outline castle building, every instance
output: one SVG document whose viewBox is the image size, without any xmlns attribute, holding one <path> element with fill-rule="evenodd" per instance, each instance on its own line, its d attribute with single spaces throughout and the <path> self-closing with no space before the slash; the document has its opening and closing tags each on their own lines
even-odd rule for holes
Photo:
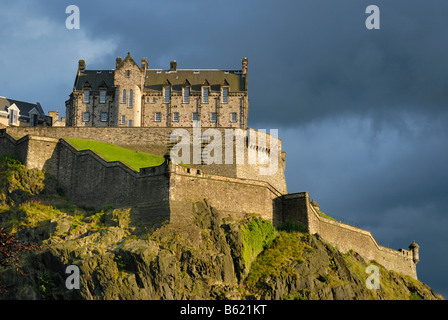
<svg viewBox="0 0 448 320">
<path fill-rule="evenodd" d="M 192 127 L 197 126 L 206 127 L 247 128 L 248 104 L 247 79 L 248 73 L 248 58 L 242 59 L 242 70 L 190 69 L 177 69 L 177 61 L 171 61 L 169 70 L 150 69 L 147 59 L 142 57 L 140 67 L 128 53 L 125 59 L 116 58 L 115 70 L 87 70 L 85 60 L 79 60 L 77 73 L 72 93 L 66 103 L 66 125 L 76 127 Z"/>
</svg>

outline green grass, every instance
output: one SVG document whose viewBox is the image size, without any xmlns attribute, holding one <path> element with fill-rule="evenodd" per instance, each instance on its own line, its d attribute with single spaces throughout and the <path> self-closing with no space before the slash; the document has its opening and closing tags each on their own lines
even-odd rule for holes
<svg viewBox="0 0 448 320">
<path fill-rule="evenodd" d="M 141 168 L 157 166 L 161 165 L 164 161 L 164 157 L 147 153 L 139 152 L 117 146 L 107 143 L 97 141 L 81 139 L 65 139 L 68 141 L 79 150 L 92 150 L 99 154 L 107 161 L 121 161 L 137 171 Z"/>
</svg>

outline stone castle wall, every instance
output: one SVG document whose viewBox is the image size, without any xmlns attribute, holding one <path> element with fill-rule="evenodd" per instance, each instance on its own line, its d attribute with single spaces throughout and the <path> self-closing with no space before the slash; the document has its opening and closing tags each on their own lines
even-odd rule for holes
<svg viewBox="0 0 448 320">
<path fill-rule="evenodd" d="M 394 250 L 386 247 L 380 246 L 370 232 L 331 219 L 325 218 L 319 215 L 310 203 L 309 196 L 307 192 L 295 194 L 290 194 L 282 196 L 282 201 L 283 223 L 288 222 L 298 223 L 307 229 L 310 234 L 318 234 L 321 238 L 335 246 L 343 253 L 353 250 L 359 254 L 367 261 L 374 260 L 382 265 L 387 269 L 394 270 L 417 279 L 416 265 L 413 261 L 412 254 L 409 250 Z"/>
<path fill-rule="evenodd" d="M 57 177 L 61 184 L 65 187 L 67 196 L 80 205 L 99 208 L 106 205 L 121 206 L 133 206 L 143 220 L 158 223 L 168 220 L 174 223 L 190 223 L 194 217 L 193 212 L 194 202 L 205 199 L 224 216 L 240 219 L 247 214 L 256 214 L 278 226 L 291 222 L 301 224 L 310 234 L 317 234 L 344 253 L 351 249 L 359 253 L 366 261 L 374 260 L 389 269 L 417 278 L 416 268 L 409 250 L 393 250 L 379 245 L 370 232 L 319 216 L 310 203 L 308 193 L 284 194 L 268 182 L 256 180 L 222 176 L 206 173 L 200 168 L 187 167 L 165 163 L 158 167 L 144 168 L 137 172 L 120 162 L 108 162 L 91 150 L 81 151 L 77 150 L 67 141 L 55 138 L 60 131 L 54 129 L 54 138 L 31 136 L 26 136 L 18 140 L 13 139 L 5 130 L 0 130 L 0 154 L 16 153 L 27 167 L 46 171 Z"/>
<path fill-rule="evenodd" d="M 281 140 L 266 134 L 266 141 L 257 141 L 257 131 L 250 129 L 248 134 L 249 138 L 244 143 L 244 164 L 238 164 L 236 157 L 236 142 L 232 147 L 233 149 L 232 164 L 226 164 L 225 153 L 225 130 L 230 128 L 212 128 L 214 132 L 219 132 L 222 137 L 221 151 L 223 164 L 197 164 L 193 162 L 193 145 L 194 133 L 192 128 L 181 128 L 189 135 L 190 141 L 190 162 L 193 166 L 198 167 L 210 174 L 254 180 L 260 180 L 265 181 L 272 185 L 283 194 L 287 193 L 286 179 L 284 175 L 285 165 L 285 154 L 282 150 Z M 122 127 L 124 128 L 110 127 L 101 128 L 95 127 L 8 127 L 7 131 L 9 135 L 19 138 L 27 135 L 57 139 L 66 138 L 84 139 L 100 141 L 113 144 L 137 151 L 150 153 L 164 156 L 174 144 L 170 140 L 170 136 L 175 128 L 168 127 L 160 128 L 134 128 Z M 274 174 L 264 175 L 260 175 L 260 168 L 266 168 L 270 165 L 257 163 L 253 164 L 247 164 L 247 160 L 250 152 L 256 153 L 260 152 L 269 155 L 271 144 L 271 139 L 275 139 L 277 146 L 276 154 L 277 169 Z M 204 136 L 208 136 L 208 128 L 204 127 L 197 130 Z M 242 129 L 239 134 L 246 133 Z M 206 141 L 203 146 L 207 145 Z"/>
<path fill-rule="evenodd" d="M 89 207 L 100 208 L 106 205 L 121 206 L 133 206 L 150 221 L 156 223 L 166 220 L 183 223 L 191 222 L 193 218 L 193 203 L 207 199 L 223 216 L 231 216 L 239 220 L 247 214 L 256 214 L 277 224 L 275 217 L 279 216 L 278 208 L 272 205 L 281 193 L 267 182 L 206 174 L 201 169 L 165 163 L 157 167 L 142 168 L 138 173 L 121 162 L 108 162 L 91 150 L 79 151 L 64 139 L 30 136 L 25 136 L 17 141 L 3 131 L 0 134 L 0 154 L 16 153 L 28 169 L 34 168 L 48 172 L 57 178 L 64 188 L 67 196 L 79 205 Z"/>
</svg>

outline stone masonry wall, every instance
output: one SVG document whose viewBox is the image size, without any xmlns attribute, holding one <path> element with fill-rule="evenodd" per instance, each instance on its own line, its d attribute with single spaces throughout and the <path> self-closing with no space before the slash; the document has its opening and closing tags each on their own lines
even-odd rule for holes
<svg viewBox="0 0 448 320">
<path fill-rule="evenodd" d="M 242 219 L 247 214 L 254 214 L 272 222 L 274 225 L 279 226 L 280 208 L 278 200 L 281 195 L 278 191 L 267 183 L 258 181 L 217 176 L 206 174 L 202 170 L 178 166 L 172 166 L 171 170 L 170 187 L 170 206 L 172 214 L 176 217 L 176 221 L 186 221 L 191 218 L 192 211 L 194 202 L 206 199 L 224 217 L 232 216 L 235 219 Z"/>
<path fill-rule="evenodd" d="M 56 139 L 57 135 L 75 131 L 79 128 L 65 132 L 59 130 L 65 128 L 52 128 L 53 138 L 33 136 L 26 136 L 17 141 L 7 134 L 5 130 L 0 130 L 0 154 L 15 152 L 28 168 L 36 168 L 47 171 L 56 176 L 62 185 L 66 188 L 67 196 L 80 205 L 99 208 L 108 204 L 116 206 L 134 206 L 139 213 L 149 221 L 160 222 L 166 220 L 183 223 L 191 222 L 193 218 L 193 203 L 205 199 L 223 215 L 239 219 L 246 214 L 257 214 L 279 226 L 289 221 L 298 223 L 306 228 L 309 233 L 317 234 L 343 252 L 352 249 L 360 254 L 367 261 L 374 260 L 389 269 L 417 278 L 416 269 L 410 250 L 397 251 L 379 245 L 370 232 L 319 216 L 310 204 L 308 192 L 284 195 L 269 183 L 264 181 L 220 176 L 206 173 L 201 169 L 167 164 L 152 168 L 145 168 L 137 172 L 120 162 L 107 162 L 91 150 L 78 151 L 66 141 Z M 88 134 L 93 134 L 95 130 L 88 130 Z M 38 128 L 32 131 L 37 134 Z"/>
<path fill-rule="evenodd" d="M 28 135 L 58 139 L 63 138 L 76 138 L 94 140 L 110 143 L 130 149 L 160 155 L 165 155 L 175 143 L 170 142 L 170 135 L 175 128 L 166 127 L 164 128 L 131 128 L 125 127 L 121 128 L 113 127 L 98 128 L 93 127 L 11 127 L 6 130 L 11 136 L 18 137 L 22 137 Z M 258 158 L 258 152 L 264 153 L 269 156 L 271 144 L 271 136 L 267 133 L 265 141 L 260 141 L 256 137 L 257 131 L 250 129 L 252 139 L 247 140 L 244 145 L 244 154 L 245 164 L 238 164 L 236 160 L 236 155 L 235 148 L 233 151 L 232 164 L 226 164 L 225 155 L 225 128 L 217 129 L 221 133 L 222 139 L 222 164 L 192 165 L 197 166 L 207 173 L 218 175 L 255 180 L 260 180 L 268 182 L 283 194 L 287 193 L 286 179 L 284 174 L 285 164 L 285 154 L 282 150 L 281 140 L 277 138 L 277 169 L 275 173 L 271 175 L 260 175 L 260 169 L 270 166 L 258 163 L 252 164 L 247 164 L 248 154 L 252 152 L 256 153 Z M 190 135 L 190 145 L 193 141 L 193 129 L 181 128 Z M 207 130 L 210 128 L 203 127 L 200 131 L 202 135 L 207 136 Z M 190 163 L 193 163 L 193 149 L 190 152 Z"/>
<path fill-rule="evenodd" d="M 305 227 L 312 234 L 317 234 L 325 240 L 335 246 L 342 252 L 347 252 L 351 249 L 359 254 L 367 261 L 374 260 L 384 266 L 386 269 L 393 270 L 417 279 L 416 267 L 412 259 L 412 255 L 410 251 L 401 249 L 400 251 L 394 250 L 386 247 L 380 246 L 370 232 L 362 229 L 356 228 L 346 224 L 337 221 L 322 217 L 316 212 L 310 203 L 308 192 L 296 194 L 290 194 L 282 197 L 283 213 L 283 221 L 296 222 Z"/>
<path fill-rule="evenodd" d="M 28 167 L 46 169 L 64 186 L 66 195 L 80 206 L 100 208 L 106 205 L 121 206 L 134 206 L 147 221 L 160 222 L 166 220 L 174 222 L 191 222 L 193 218 L 192 204 L 196 201 L 208 200 L 210 204 L 224 215 L 240 219 L 246 214 L 256 214 L 277 224 L 276 217 L 280 216 L 277 198 L 282 194 L 268 183 L 261 181 L 234 178 L 205 174 L 202 170 L 195 168 L 164 164 L 158 167 L 144 168 L 137 172 L 120 162 L 108 162 L 91 150 L 78 151 L 68 142 L 62 139 L 32 137 L 28 136 L 16 141 L 3 132 L 0 136 L 0 153 L 18 153 Z"/>
</svg>

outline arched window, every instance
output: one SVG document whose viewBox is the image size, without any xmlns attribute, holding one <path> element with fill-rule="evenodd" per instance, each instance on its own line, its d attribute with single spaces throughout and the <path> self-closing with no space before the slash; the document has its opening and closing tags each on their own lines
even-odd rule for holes
<svg viewBox="0 0 448 320">
<path fill-rule="evenodd" d="M 126 91 L 127 90 L 123 89 L 122 94 L 122 103 L 126 103 Z"/>
<path fill-rule="evenodd" d="M 132 88 L 129 92 L 129 107 L 132 108 L 133 104 L 133 92 Z"/>
</svg>

